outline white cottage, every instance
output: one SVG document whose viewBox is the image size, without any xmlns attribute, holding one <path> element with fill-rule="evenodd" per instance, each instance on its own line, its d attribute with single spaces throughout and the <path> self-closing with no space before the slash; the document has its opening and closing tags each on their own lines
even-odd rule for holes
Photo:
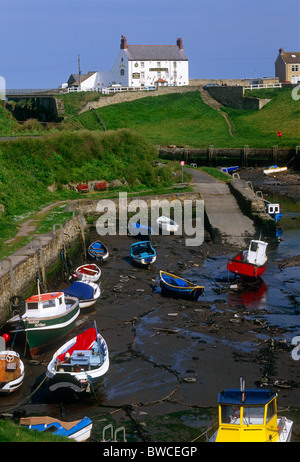
<svg viewBox="0 0 300 462">
<path fill-rule="evenodd" d="M 183 49 L 182 39 L 178 37 L 176 45 L 128 45 L 126 38 L 122 34 L 121 39 L 120 50 L 111 71 L 100 71 L 89 77 L 86 82 L 82 82 L 81 89 L 84 91 L 89 84 L 93 83 L 95 91 L 100 91 L 105 88 L 113 86 L 144 88 L 161 85 L 183 86 L 189 84 L 189 77 L 188 60 Z"/>
</svg>

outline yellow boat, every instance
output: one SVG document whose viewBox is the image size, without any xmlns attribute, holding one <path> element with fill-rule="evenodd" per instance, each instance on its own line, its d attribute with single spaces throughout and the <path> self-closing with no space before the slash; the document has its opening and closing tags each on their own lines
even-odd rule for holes
<svg viewBox="0 0 300 462">
<path fill-rule="evenodd" d="M 218 411 L 219 425 L 218 429 L 211 438 L 209 442 L 289 442 L 291 438 L 293 422 L 285 417 L 277 418 L 277 394 L 267 389 L 245 389 L 245 383 L 243 380 L 240 389 L 227 389 L 219 394 L 218 403 Z"/>
</svg>

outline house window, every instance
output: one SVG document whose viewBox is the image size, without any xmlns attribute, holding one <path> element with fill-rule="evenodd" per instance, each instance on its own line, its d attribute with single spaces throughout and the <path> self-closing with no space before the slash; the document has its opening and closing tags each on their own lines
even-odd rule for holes
<svg viewBox="0 0 300 462">
<path fill-rule="evenodd" d="M 173 68 L 176 68 L 177 66 L 177 62 L 173 62 Z"/>
<path fill-rule="evenodd" d="M 140 74 L 141 79 L 144 79 L 145 78 L 145 74 L 146 73 L 142 72 Z"/>
<path fill-rule="evenodd" d="M 293 64 L 291 67 L 291 71 L 294 72 L 298 72 L 299 68 L 299 65 Z"/>
<path fill-rule="evenodd" d="M 124 69 L 121 69 L 120 71 L 120 75 L 123 76 L 125 75 L 125 73 Z"/>
<path fill-rule="evenodd" d="M 141 68 L 144 68 L 144 62 L 141 62 Z"/>
<path fill-rule="evenodd" d="M 161 73 L 159 70 L 157 73 L 157 78 L 161 78 Z"/>
<path fill-rule="evenodd" d="M 161 67 L 161 62 L 157 62 L 157 67 L 161 68 L 159 67 Z"/>
</svg>

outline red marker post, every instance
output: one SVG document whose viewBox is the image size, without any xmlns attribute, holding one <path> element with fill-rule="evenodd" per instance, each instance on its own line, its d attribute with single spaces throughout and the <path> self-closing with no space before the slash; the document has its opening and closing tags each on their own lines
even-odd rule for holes
<svg viewBox="0 0 300 462">
<path fill-rule="evenodd" d="M 181 161 L 180 164 L 181 162 L 182 170 L 182 184 L 183 182 L 183 166 L 185 165 L 185 161 Z"/>
</svg>

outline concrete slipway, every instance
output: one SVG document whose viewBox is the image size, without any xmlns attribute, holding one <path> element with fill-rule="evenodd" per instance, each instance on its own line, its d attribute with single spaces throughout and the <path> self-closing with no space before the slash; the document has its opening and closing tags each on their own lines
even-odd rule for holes
<svg viewBox="0 0 300 462">
<path fill-rule="evenodd" d="M 185 170 L 192 174 L 193 180 L 192 186 L 200 193 L 204 200 L 204 205 L 206 214 L 211 230 L 212 236 L 215 242 L 221 242 L 243 248 L 249 245 L 250 238 L 255 237 L 256 229 L 253 221 L 242 212 L 234 196 L 231 192 L 228 185 L 219 181 L 200 171 L 190 168 Z"/>
</svg>

